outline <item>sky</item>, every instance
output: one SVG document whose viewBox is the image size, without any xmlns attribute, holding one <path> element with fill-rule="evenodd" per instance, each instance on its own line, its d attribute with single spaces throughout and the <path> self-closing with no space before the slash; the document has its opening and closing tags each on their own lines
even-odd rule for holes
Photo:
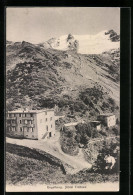
<svg viewBox="0 0 133 195">
<path fill-rule="evenodd" d="M 33 43 L 40 43 L 48 40 L 53 37 L 59 37 L 70 33 L 74 35 L 74 34 L 78 35 L 91 34 L 96 34 L 102 31 L 107 30 L 114 29 L 119 35 L 120 31 L 120 8 L 114 7 L 116 8 L 106 7 L 102 8 L 82 7 L 25 7 L 21 8 L 15 7 L 6 7 L 6 40 L 15 42 L 20 41 L 27 41 Z"/>
</svg>

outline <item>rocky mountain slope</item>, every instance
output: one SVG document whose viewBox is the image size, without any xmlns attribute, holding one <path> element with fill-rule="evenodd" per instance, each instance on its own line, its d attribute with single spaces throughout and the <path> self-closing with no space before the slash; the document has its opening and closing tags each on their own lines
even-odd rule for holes
<svg viewBox="0 0 133 195">
<path fill-rule="evenodd" d="M 119 80 L 120 54 L 119 49 L 111 49 L 99 54 L 85 54 L 77 53 L 78 44 L 80 44 L 73 39 L 72 41 L 70 35 L 68 41 L 71 45 L 68 50 L 60 50 L 40 45 L 41 44 L 36 45 L 26 42 L 17 42 L 15 43 L 8 41 L 6 51 L 6 65 L 7 77 L 6 86 L 7 109 L 16 109 L 22 106 L 25 107 L 29 106 L 32 109 L 40 109 L 48 107 L 50 108 L 57 107 L 57 111 L 62 112 L 80 117 L 96 116 L 98 113 L 105 112 L 118 112 L 119 106 Z"/>
</svg>

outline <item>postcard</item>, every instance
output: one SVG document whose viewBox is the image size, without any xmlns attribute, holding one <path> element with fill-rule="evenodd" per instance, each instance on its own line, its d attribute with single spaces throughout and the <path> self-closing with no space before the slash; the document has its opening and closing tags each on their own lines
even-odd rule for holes
<svg viewBox="0 0 133 195">
<path fill-rule="evenodd" d="M 111 191 L 119 191 L 120 155 L 120 8 L 116 7 L 7 7 L 6 10 L 6 131 L 6 166 L 5 170 L 6 178 L 6 192 L 70 192 Z"/>
</svg>

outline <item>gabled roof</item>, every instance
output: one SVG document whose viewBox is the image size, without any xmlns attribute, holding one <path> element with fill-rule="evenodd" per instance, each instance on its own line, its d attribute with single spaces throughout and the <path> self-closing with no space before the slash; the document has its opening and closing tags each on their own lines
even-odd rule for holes
<svg viewBox="0 0 133 195">
<path fill-rule="evenodd" d="M 93 123 L 98 124 L 102 122 L 100 121 L 90 121 L 90 123 Z"/>
<path fill-rule="evenodd" d="M 67 123 L 63 125 L 66 127 L 75 126 L 79 123 L 77 122 L 70 122 L 72 123 Z"/>
<path fill-rule="evenodd" d="M 8 111 L 8 113 L 39 113 L 43 112 L 54 111 L 54 109 L 46 109 L 42 110 L 20 110 Z"/>
<path fill-rule="evenodd" d="M 107 117 L 115 115 L 116 114 L 111 113 L 105 113 L 107 114 L 102 114 L 98 115 L 101 116 Z"/>
</svg>

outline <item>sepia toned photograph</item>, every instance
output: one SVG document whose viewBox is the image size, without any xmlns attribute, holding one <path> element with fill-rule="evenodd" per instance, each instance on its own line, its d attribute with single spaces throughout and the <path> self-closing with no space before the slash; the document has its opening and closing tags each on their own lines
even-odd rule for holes
<svg viewBox="0 0 133 195">
<path fill-rule="evenodd" d="M 119 191 L 120 157 L 120 8 L 116 7 L 10 7 L 6 7 L 6 94 L 5 147 L 6 151 L 5 160 L 5 170 L 6 192 L 93 192 L 97 191 L 102 192 Z"/>
</svg>

